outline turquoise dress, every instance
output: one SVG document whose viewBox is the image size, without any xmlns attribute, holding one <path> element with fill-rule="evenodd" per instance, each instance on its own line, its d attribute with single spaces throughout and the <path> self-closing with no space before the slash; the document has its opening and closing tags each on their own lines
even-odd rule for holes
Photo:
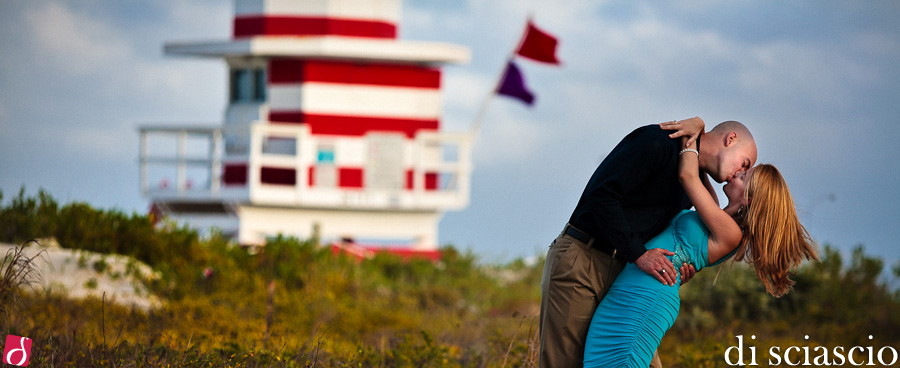
<svg viewBox="0 0 900 368">
<path fill-rule="evenodd" d="M 680 276 L 675 286 L 667 286 L 640 270 L 634 263 L 628 263 L 612 284 L 608 292 L 599 304 L 593 316 L 587 337 L 584 358 L 584 367 L 634 367 L 647 368 L 664 334 L 674 323 L 679 312 L 680 300 L 679 294 Z M 675 252 L 674 256 L 669 257 L 677 269 L 684 263 L 693 264 L 697 272 L 708 264 L 708 229 L 695 211 L 684 210 L 675 217 L 664 231 L 645 244 L 647 249 L 662 248 Z"/>
</svg>

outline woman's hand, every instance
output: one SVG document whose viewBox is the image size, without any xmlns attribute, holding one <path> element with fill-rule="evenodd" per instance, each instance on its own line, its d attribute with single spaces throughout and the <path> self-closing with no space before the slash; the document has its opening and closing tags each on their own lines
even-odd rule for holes
<svg viewBox="0 0 900 368">
<path fill-rule="evenodd" d="M 703 133 L 705 128 L 705 124 L 703 120 L 697 117 L 687 119 L 661 123 L 659 124 L 662 129 L 667 130 L 676 130 L 676 132 L 670 134 L 669 138 L 688 137 L 687 141 L 685 142 L 684 147 L 686 148 L 695 142 L 699 135 Z"/>
</svg>

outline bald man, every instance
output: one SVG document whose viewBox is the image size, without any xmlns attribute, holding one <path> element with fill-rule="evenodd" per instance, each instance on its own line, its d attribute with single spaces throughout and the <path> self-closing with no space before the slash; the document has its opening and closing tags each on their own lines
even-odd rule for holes
<svg viewBox="0 0 900 368">
<path fill-rule="evenodd" d="M 688 135 L 697 140 L 700 160 L 701 178 L 715 198 L 715 194 L 707 176 L 720 183 L 729 180 L 738 172 L 747 170 L 755 163 L 757 155 L 755 140 L 742 123 L 731 121 L 721 123 L 708 133 L 702 134 L 705 125 L 701 118 L 695 118 L 641 127 L 631 132 L 614 148 L 593 173 L 568 223 L 550 246 L 542 276 L 542 295 L 540 317 L 540 363 L 542 367 L 581 367 L 588 328 L 595 309 L 627 262 L 633 262 L 642 270 L 666 285 L 673 285 L 678 281 L 675 268 L 667 257 L 674 253 L 661 249 L 645 249 L 644 244 L 662 231 L 677 213 L 692 206 L 678 179 L 679 153 L 682 149 L 680 136 Z M 692 267 L 682 267 L 682 273 L 687 280 L 694 274 Z M 662 367 L 656 356 L 651 366 Z M 679 131 L 670 134 L 665 129 Z"/>
</svg>

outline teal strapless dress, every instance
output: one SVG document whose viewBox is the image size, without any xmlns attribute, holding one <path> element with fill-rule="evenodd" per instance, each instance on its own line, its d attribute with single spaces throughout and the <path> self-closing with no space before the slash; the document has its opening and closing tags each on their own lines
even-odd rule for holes
<svg viewBox="0 0 900 368">
<path fill-rule="evenodd" d="M 599 304 L 593 316 L 587 337 L 584 358 L 584 367 L 632 367 L 647 368 L 664 334 L 675 322 L 680 307 L 679 282 L 674 286 L 666 286 L 641 270 L 634 263 L 628 263 L 612 284 L 608 292 Z M 645 244 L 646 249 L 662 248 L 675 252 L 674 256 L 669 257 L 677 269 L 683 263 L 693 264 L 697 271 L 708 265 L 708 230 L 695 211 L 685 210 L 676 216 L 665 230 Z M 714 265 L 729 257 L 725 257 Z"/>
</svg>

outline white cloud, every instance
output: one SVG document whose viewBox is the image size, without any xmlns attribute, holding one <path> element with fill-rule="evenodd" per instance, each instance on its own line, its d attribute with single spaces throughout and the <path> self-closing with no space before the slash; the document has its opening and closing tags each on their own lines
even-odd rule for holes
<svg viewBox="0 0 900 368">
<path fill-rule="evenodd" d="M 179 29 L 185 39 L 193 39 L 210 33 L 219 34 L 222 39 L 229 37 L 225 31 L 231 19 L 230 6 L 222 3 L 209 4 L 175 1 L 169 10 L 169 18 L 167 22 L 154 25 L 152 29 L 123 29 L 105 19 L 93 18 L 85 12 L 75 12 L 62 4 L 48 3 L 28 10 L 26 14 L 27 24 L 33 34 L 35 51 L 41 61 L 54 67 L 64 74 L 60 78 L 84 76 L 101 77 L 93 79 L 94 88 L 109 95 L 120 96 L 127 89 L 142 95 L 161 95 L 160 91 L 179 91 L 201 83 L 197 79 L 210 76 L 208 71 L 218 72 L 214 61 L 207 61 L 205 67 L 185 62 L 180 69 L 176 63 L 163 60 L 162 56 L 147 58 L 136 54 L 136 47 L 162 49 L 164 40 L 152 39 L 167 33 L 171 29 Z"/>
<path fill-rule="evenodd" d="M 596 15 L 603 2 L 587 0 L 566 0 L 564 6 L 554 1 L 532 1 L 525 5 L 521 0 L 468 0 L 468 7 L 471 14 L 483 14 L 490 19 L 490 24 L 512 25 L 521 26 L 528 15 L 533 15 L 536 24 L 549 32 L 558 34 L 567 33 L 575 33 L 583 31 L 591 26 L 596 20 Z"/>
<path fill-rule="evenodd" d="M 856 87 L 869 82 L 877 81 L 877 72 L 869 66 L 860 63 L 856 60 L 845 57 L 839 49 L 824 48 L 819 45 L 809 45 L 787 42 L 774 42 L 755 47 L 749 48 L 746 59 L 740 61 L 741 65 L 738 76 L 741 87 L 752 93 L 762 96 L 769 96 L 772 100 L 806 101 L 819 105 L 835 105 L 849 103 L 850 93 Z"/>
<path fill-rule="evenodd" d="M 879 31 L 868 31 L 853 36 L 846 42 L 850 45 L 853 45 L 867 56 L 880 57 L 896 57 L 900 52 L 900 44 L 896 35 L 892 35 Z"/>
<path fill-rule="evenodd" d="M 666 5 L 653 2 L 607 5 L 601 1 L 469 0 L 438 4 L 430 1 L 407 2 L 404 7 L 403 39 L 451 42 L 474 50 L 471 64 L 444 68 L 445 130 L 467 130 L 517 38 L 530 9 L 539 27 L 559 37 L 562 68 L 522 63 L 526 79 L 539 98 L 532 110 L 501 96 L 494 100 L 475 147 L 476 170 L 483 181 L 508 183 L 507 172 L 551 172 L 562 176 L 533 175 L 520 188 L 531 206 L 542 196 L 578 196 L 584 179 L 609 149 L 635 126 L 666 119 L 699 115 L 711 123 L 734 118 L 749 122 L 760 142 L 761 159 L 782 166 L 799 198 L 817 195 L 823 182 L 843 200 L 858 194 L 860 208 L 874 204 L 880 196 L 895 201 L 896 175 L 867 185 L 864 192 L 840 189 L 862 187 L 855 180 L 884 167 L 869 170 L 865 163 L 894 160 L 899 155 L 890 142 L 898 130 L 883 125 L 898 119 L 889 99 L 897 91 L 895 61 L 900 50 L 896 29 L 875 22 L 848 28 L 844 25 L 864 19 L 836 14 L 828 24 L 801 11 L 804 7 L 785 7 L 785 19 L 816 23 L 821 35 L 798 31 L 788 24 L 759 36 L 724 28 L 747 19 L 762 19 L 770 7 L 744 5 L 747 15 L 705 0 Z M 231 27 L 231 2 L 161 0 L 152 5 L 152 19 L 137 11 L 98 11 L 106 2 L 38 1 L 22 2 L 4 25 L 17 31 L 0 33 L 0 40 L 17 52 L 0 56 L 3 97 L 0 101 L 0 148 L 25 152 L 34 147 L 56 147 L 29 155 L 27 163 L 3 178 L 17 176 L 31 187 L 54 182 L 71 183 L 74 193 L 89 191 L 96 185 L 84 185 L 83 174 L 52 171 L 54 176 L 38 176 L 27 166 L 55 164 L 59 157 L 86 161 L 78 165 L 104 174 L 132 193 L 107 200 L 111 203 L 135 203 L 134 177 L 110 171 L 112 167 L 135 169 L 137 131 L 126 121 L 218 120 L 225 105 L 226 77 L 221 60 L 172 58 L 161 55 L 162 42 L 229 38 Z M 484 235 L 476 231 L 487 207 L 505 209 L 515 207 L 493 193 L 474 191 L 471 208 L 456 231 L 442 227 L 442 237 L 487 248 Z M 547 219 L 539 219 L 508 240 L 518 246 L 542 235 L 537 231 Z M 865 148 L 852 164 L 843 156 L 829 155 L 827 148 L 844 143 Z M 840 236 L 847 241 L 873 242 L 876 227 Z M 822 228 L 841 228 L 838 221 L 823 223 Z M 842 172 L 837 176 L 822 179 L 822 172 Z M 559 180 L 574 188 L 557 191 Z M 896 212 L 878 217 L 896 221 Z M 9 153 L 3 167 L 14 167 Z M 559 219 L 572 209 L 560 207 Z M 826 241 L 837 233 L 821 232 Z M 869 216 L 858 221 L 879 224 Z"/>
<path fill-rule="evenodd" d="M 52 98 L 66 103 L 65 108 L 56 103 L 54 107 L 67 113 L 40 127 L 29 127 L 29 137 L 57 144 L 59 149 L 85 157 L 109 158 L 134 156 L 132 148 L 138 142 L 133 122 L 185 120 L 180 121 L 219 121 L 223 110 L 225 81 L 222 63 L 212 60 L 166 59 L 161 53 L 163 38 L 174 29 L 185 32 L 184 38 L 194 38 L 191 29 L 202 26 L 186 18 L 188 13 L 217 15 L 227 24 L 230 20 L 228 4 L 194 5 L 175 2 L 162 22 L 146 26 L 129 27 L 118 25 L 113 18 L 94 16 L 98 12 L 72 6 L 67 3 L 35 3 L 22 13 L 28 39 L 23 43 L 45 71 L 36 78 L 25 82 L 42 87 L 35 89 L 41 93 L 52 88 Z M 28 104 L 39 104 L 45 96 L 33 98 Z"/>
<path fill-rule="evenodd" d="M 592 60 L 601 64 L 586 65 L 581 63 L 575 65 L 588 70 L 601 70 L 605 67 L 616 68 L 626 65 L 637 71 L 644 82 L 658 83 L 662 81 L 675 78 L 686 70 L 690 70 L 699 65 L 718 62 L 727 62 L 728 55 L 733 46 L 713 32 L 694 32 L 685 30 L 672 23 L 664 22 L 649 14 L 624 26 L 613 24 L 604 24 L 592 32 L 600 49 Z"/>
<path fill-rule="evenodd" d="M 634 124 L 697 115 L 711 117 L 710 124 L 731 118 L 746 119 L 766 116 L 753 113 L 757 109 L 800 104 L 811 106 L 833 105 L 845 102 L 851 90 L 841 87 L 877 79 L 877 71 L 860 62 L 858 57 L 839 55 L 843 47 L 830 47 L 825 40 L 815 44 L 803 39 L 779 38 L 768 40 L 732 38 L 723 30 L 680 26 L 677 20 L 667 18 L 649 5 L 639 5 L 635 17 L 626 22 L 598 21 L 598 4 L 579 2 L 556 9 L 536 9 L 538 25 L 560 37 L 563 62 L 558 81 L 544 73 L 542 81 L 529 71 L 525 73 L 543 108 L 560 110 L 557 114 L 530 115 L 533 125 L 498 110 L 497 100 L 491 107 L 491 124 L 485 123 L 476 158 L 491 163 L 517 163 L 527 157 L 527 144 L 551 144 L 546 137 L 533 141 L 531 137 L 540 136 L 548 118 L 561 121 L 553 124 L 553 134 L 580 134 L 579 140 L 586 136 L 614 135 L 616 140 L 603 138 L 604 144 L 612 144 Z M 469 125 L 494 78 L 490 63 L 482 60 L 505 53 L 505 47 L 483 47 L 487 43 L 499 44 L 507 34 L 517 37 L 527 9 L 517 0 L 479 1 L 472 0 L 458 18 L 465 18 L 485 36 L 464 44 L 485 52 L 476 55 L 475 65 L 466 66 L 462 72 L 445 73 L 445 86 L 448 127 L 454 124 L 464 127 Z M 416 28 L 437 27 L 444 20 L 426 9 L 407 11 Z M 861 42 L 874 50 L 880 44 L 890 44 L 890 37 L 870 34 L 859 36 Z M 619 124 L 627 128 L 610 130 L 605 124 Z M 501 129 L 493 132 L 486 130 L 492 125 Z M 488 141 L 498 146 L 486 147 Z"/>
<path fill-rule="evenodd" d="M 62 140 L 61 144 L 64 151 L 76 153 L 83 157 L 90 157 L 98 162 L 114 161 L 121 162 L 123 158 L 135 157 L 137 151 L 136 144 L 138 140 L 137 133 L 123 125 L 113 127 L 81 127 L 77 129 L 72 129 L 61 135 L 57 135 L 57 138 Z M 133 141 L 133 144 L 126 144 Z"/>
<path fill-rule="evenodd" d="M 491 88 L 491 84 L 496 82 L 488 80 L 488 78 L 471 72 L 462 71 L 445 73 L 443 90 L 446 98 L 446 105 L 451 108 L 456 108 L 474 111 L 478 108 Z"/>
<path fill-rule="evenodd" d="M 550 133 L 549 128 L 545 123 L 512 115 L 508 109 L 495 107 L 483 124 L 476 142 L 473 154 L 476 165 L 483 165 L 487 167 L 510 165 L 521 167 L 525 167 L 536 152 L 541 151 L 541 147 L 548 143 L 546 139 Z M 519 104 L 519 101 L 509 101 L 503 100 L 494 103 L 508 103 Z"/>
<path fill-rule="evenodd" d="M 851 103 L 853 87 L 879 82 L 879 70 L 856 55 L 845 55 L 846 48 L 827 40 L 815 42 L 791 39 L 752 43 L 732 38 L 713 30 L 683 28 L 674 23 L 660 19 L 648 10 L 629 23 L 599 23 L 586 35 L 575 34 L 571 43 L 597 45 L 591 48 L 571 49 L 565 60 L 566 74 L 581 76 L 561 83 L 569 86 L 583 84 L 592 90 L 616 93 L 615 99 L 624 94 L 640 101 L 662 103 L 676 99 L 684 101 L 720 101 L 718 105 L 735 103 L 739 99 L 753 98 L 766 104 L 783 105 L 787 102 L 811 105 L 834 105 Z M 871 34 L 860 38 L 870 45 L 867 49 L 879 49 L 878 45 L 891 43 L 889 37 Z M 598 107 L 581 104 L 589 109 Z M 728 91 L 719 94 L 709 91 Z"/>
<path fill-rule="evenodd" d="M 438 20 L 437 14 L 435 12 L 411 6 L 404 6 L 402 14 L 402 26 L 425 29 L 434 25 Z"/>
<path fill-rule="evenodd" d="M 224 91 L 226 82 L 223 64 L 208 60 L 150 60 L 142 59 L 136 61 L 129 69 L 131 87 L 139 94 L 154 98 L 161 105 L 173 103 L 196 103 L 184 100 L 204 99 L 208 98 L 219 100 L 221 96 L 215 91 Z"/>
<path fill-rule="evenodd" d="M 123 62 L 131 57 L 132 50 L 127 41 L 119 36 L 119 32 L 100 21 L 83 14 L 77 14 L 59 3 L 47 3 L 38 8 L 29 9 L 25 15 L 30 34 L 34 35 L 35 45 L 41 61 L 57 68 L 80 74 L 88 74 L 102 71 L 109 67 Z"/>
<path fill-rule="evenodd" d="M 232 1 L 193 1 L 175 0 L 167 2 L 170 8 L 169 14 L 172 26 L 176 26 L 183 34 L 179 36 L 185 39 L 203 39 L 208 38 L 219 39 L 230 38 L 231 27 L 233 16 Z"/>
</svg>

